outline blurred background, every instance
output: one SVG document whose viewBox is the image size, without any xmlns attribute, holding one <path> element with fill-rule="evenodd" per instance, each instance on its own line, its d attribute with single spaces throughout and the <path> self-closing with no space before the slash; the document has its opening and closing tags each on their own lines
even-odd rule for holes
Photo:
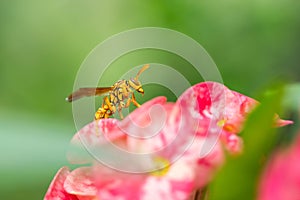
<svg viewBox="0 0 300 200">
<path fill-rule="evenodd" d="M 241 1 L 237 0 L 183 1 L 177 0 L 127 1 L 63 0 L 41 1 L 36 0 L 18 1 L 0 1 L 0 132 L 0 199 L 42 199 L 53 176 L 61 166 L 68 165 L 65 154 L 68 143 L 76 131 L 72 116 L 72 106 L 63 100 L 72 90 L 77 71 L 88 53 L 98 44 L 114 34 L 133 28 L 151 26 L 170 28 L 188 35 L 200 43 L 212 57 L 220 70 L 225 84 L 230 88 L 255 98 L 258 91 L 274 81 L 281 80 L 292 83 L 300 80 L 299 58 L 300 46 L 299 38 L 300 32 L 300 2 L 295 0 L 263 0 Z M 147 62 L 163 63 L 179 70 L 194 84 L 201 81 L 201 77 L 193 76 L 186 63 L 177 56 L 164 52 L 147 50 L 128 54 L 114 63 L 115 67 L 106 74 L 111 77 L 107 85 L 115 82 L 121 66 L 128 68 Z M 146 86 L 146 98 L 139 98 L 140 103 L 157 95 L 166 95 L 165 88 Z M 175 100 L 171 93 L 166 93 L 170 100 Z"/>
</svg>

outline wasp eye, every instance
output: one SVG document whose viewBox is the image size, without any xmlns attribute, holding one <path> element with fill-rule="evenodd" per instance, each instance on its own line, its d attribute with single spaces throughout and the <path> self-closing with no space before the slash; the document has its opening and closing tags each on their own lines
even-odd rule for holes
<svg viewBox="0 0 300 200">
<path fill-rule="evenodd" d="M 130 80 L 134 85 L 138 86 L 138 82 L 133 78 L 130 79 Z"/>
</svg>

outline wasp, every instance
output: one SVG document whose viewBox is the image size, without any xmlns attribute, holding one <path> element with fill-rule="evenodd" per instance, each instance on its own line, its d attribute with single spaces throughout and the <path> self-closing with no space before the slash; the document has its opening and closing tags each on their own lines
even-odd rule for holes
<svg viewBox="0 0 300 200">
<path fill-rule="evenodd" d="M 95 96 L 99 96 L 108 93 L 103 99 L 101 107 L 96 111 L 95 116 L 95 120 L 106 118 L 108 118 L 112 115 L 117 111 L 118 111 L 120 118 L 123 119 L 123 116 L 121 110 L 124 108 L 128 108 L 131 102 L 137 107 L 141 106 L 135 99 L 134 91 L 137 91 L 139 93 L 144 94 L 144 89 L 143 91 L 142 85 L 138 79 L 142 72 L 143 72 L 150 66 L 147 64 L 142 67 L 134 78 L 130 78 L 130 80 L 120 80 L 116 82 L 113 86 L 109 87 L 82 88 L 81 88 L 69 95 L 66 99 L 68 102 L 72 102 L 83 97 Z"/>
</svg>

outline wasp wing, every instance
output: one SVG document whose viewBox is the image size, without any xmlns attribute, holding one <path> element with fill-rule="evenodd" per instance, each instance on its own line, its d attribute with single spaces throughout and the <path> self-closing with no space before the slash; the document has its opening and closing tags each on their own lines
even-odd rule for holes
<svg viewBox="0 0 300 200">
<path fill-rule="evenodd" d="M 69 95 L 66 99 L 66 101 L 70 102 L 74 101 L 83 97 L 95 96 L 99 96 L 112 90 L 113 87 L 98 87 L 94 88 L 81 88 Z"/>
</svg>

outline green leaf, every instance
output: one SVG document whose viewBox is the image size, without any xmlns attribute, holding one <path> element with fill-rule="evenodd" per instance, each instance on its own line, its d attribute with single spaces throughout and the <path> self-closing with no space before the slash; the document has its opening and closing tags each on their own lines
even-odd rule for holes
<svg viewBox="0 0 300 200">
<path fill-rule="evenodd" d="M 241 156 L 233 158 L 228 156 L 225 165 L 217 175 L 210 187 L 210 200 L 237 200 L 242 199 L 247 200 L 247 199 L 251 200 L 255 199 L 258 180 L 266 156 L 273 146 L 277 138 L 272 127 L 274 117 L 274 113 L 278 111 L 281 104 L 281 100 L 283 95 L 283 90 L 281 89 L 275 93 L 269 94 L 263 99 L 261 104 L 250 114 L 246 123 L 244 130 L 241 135 L 244 141 L 244 152 Z"/>
</svg>

